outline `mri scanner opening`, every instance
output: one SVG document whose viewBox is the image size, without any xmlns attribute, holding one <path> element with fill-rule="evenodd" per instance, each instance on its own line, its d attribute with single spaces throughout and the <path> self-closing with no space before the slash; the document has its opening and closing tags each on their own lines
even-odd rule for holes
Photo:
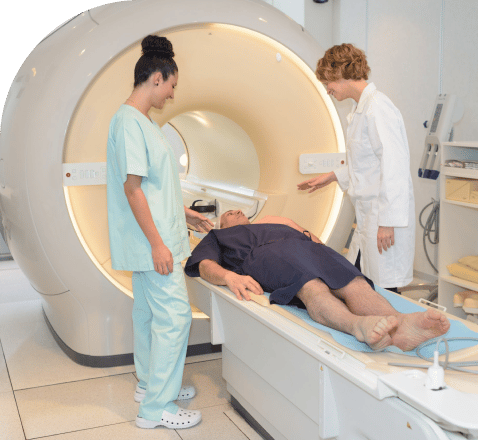
<svg viewBox="0 0 478 440">
<path fill-rule="evenodd" d="M 342 128 L 332 101 L 314 75 L 315 63 L 324 51 L 302 28 L 276 9 L 263 3 L 238 0 L 228 2 L 225 9 L 216 6 L 225 2 L 207 1 L 202 10 L 183 7 L 192 4 L 189 0 L 174 2 L 146 0 L 110 4 L 81 14 L 54 32 L 38 45 L 20 69 L 10 90 L 3 115 L 0 157 L 4 166 L 0 191 L 4 235 L 14 258 L 42 298 L 44 314 L 63 349 L 76 361 L 87 365 L 106 366 L 132 362 L 132 300 L 131 273 L 112 270 L 109 249 L 106 200 L 106 144 L 110 119 L 132 91 L 134 65 L 140 56 L 142 39 L 148 34 L 164 35 L 172 42 L 179 71 L 179 79 L 174 98 L 161 110 L 151 109 L 150 115 L 166 133 L 178 159 L 185 206 L 189 206 L 197 199 L 211 204 L 218 200 L 221 211 L 239 207 L 252 221 L 267 215 L 280 215 L 292 218 L 337 250 L 341 250 L 347 240 L 354 213 L 345 203 L 340 188 L 332 185 L 312 195 L 300 194 L 295 185 L 304 179 L 299 170 L 299 155 L 309 153 L 336 153 L 345 151 Z M 201 344 L 211 339 L 190 337 L 190 344 Z M 201 235 L 190 233 L 191 245 L 196 244 Z"/>
</svg>

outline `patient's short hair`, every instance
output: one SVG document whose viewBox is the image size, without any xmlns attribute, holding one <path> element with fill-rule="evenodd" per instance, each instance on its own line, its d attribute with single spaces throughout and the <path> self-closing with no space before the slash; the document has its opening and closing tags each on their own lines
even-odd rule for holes
<svg viewBox="0 0 478 440">
<path fill-rule="evenodd" d="M 326 51 L 323 57 L 317 62 L 316 74 L 317 78 L 323 83 L 336 81 L 341 79 L 362 80 L 367 80 L 371 69 L 368 65 L 366 58 L 365 53 L 351 44 L 340 44 L 332 47 Z"/>
</svg>

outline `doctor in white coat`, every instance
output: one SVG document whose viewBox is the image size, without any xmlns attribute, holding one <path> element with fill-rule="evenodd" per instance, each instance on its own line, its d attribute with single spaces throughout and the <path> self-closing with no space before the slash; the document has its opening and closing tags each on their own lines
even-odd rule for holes
<svg viewBox="0 0 478 440">
<path fill-rule="evenodd" d="M 364 53 L 350 44 L 343 44 L 329 49 L 318 63 L 316 75 L 326 88 L 328 93 L 340 101 L 351 97 L 355 102 L 352 111 L 348 116 L 347 141 L 346 145 L 347 167 L 308 180 L 298 185 L 299 189 L 312 192 L 336 180 L 342 190 L 347 192 L 355 208 L 357 226 L 347 256 L 349 261 L 356 264 L 364 275 L 380 286 L 394 291 L 410 283 L 413 278 L 413 268 L 415 233 L 415 208 L 410 166 L 409 149 L 403 119 L 399 111 L 385 95 L 377 90 L 374 84 L 366 82 L 370 71 Z"/>
</svg>

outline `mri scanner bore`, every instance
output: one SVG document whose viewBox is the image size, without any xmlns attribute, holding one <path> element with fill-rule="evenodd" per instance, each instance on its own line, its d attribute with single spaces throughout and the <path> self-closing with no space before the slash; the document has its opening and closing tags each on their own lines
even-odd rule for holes
<svg viewBox="0 0 478 440">
<path fill-rule="evenodd" d="M 175 93 L 174 104 L 149 113 L 158 125 L 173 132 L 187 159 L 180 173 L 184 202 L 189 207 L 194 200 L 219 201 L 223 211 L 233 207 L 241 209 L 253 220 L 269 215 L 291 216 L 336 250 L 341 250 L 349 234 L 353 211 L 335 184 L 314 196 L 301 195 L 293 186 L 302 179 L 299 169 L 299 155 L 344 152 L 343 132 L 334 106 L 314 74 L 315 63 L 323 53 L 317 42 L 298 25 L 276 9 L 260 1 L 242 0 L 205 0 L 199 9 L 193 0 L 145 0 L 109 4 L 80 14 L 40 42 L 21 67 L 10 89 L 3 115 L 0 156 L 4 165 L 1 178 L 0 198 L 5 239 L 16 261 L 41 297 L 45 316 L 63 349 L 76 361 L 87 365 L 104 366 L 131 363 L 133 347 L 131 315 L 132 303 L 131 272 L 112 270 L 107 228 L 105 169 L 108 128 L 111 118 L 133 89 L 132 70 L 141 52 L 140 41 L 149 34 L 167 37 L 173 45 L 181 78 Z M 189 345 L 202 350 L 210 349 L 209 319 L 198 311 L 194 314 Z"/>
</svg>

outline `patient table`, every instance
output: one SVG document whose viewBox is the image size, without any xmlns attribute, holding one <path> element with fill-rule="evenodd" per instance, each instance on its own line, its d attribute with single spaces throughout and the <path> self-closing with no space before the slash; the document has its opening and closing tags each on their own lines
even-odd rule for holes
<svg viewBox="0 0 478 440">
<path fill-rule="evenodd" d="M 223 345 L 223 375 L 235 406 L 265 438 L 278 440 L 341 439 L 399 440 L 408 439 L 425 440 L 478 439 L 478 379 L 476 375 L 446 371 L 447 388 L 433 392 L 425 387 L 426 370 L 387 366 L 387 362 L 427 363 L 417 358 L 395 353 L 365 353 L 351 350 L 338 344 L 329 334 L 305 324 L 277 305 L 264 306 L 252 301 L 240 301 L 226 288 L 213 285 L 201 279 L 186 277 L 191 300 L 211 318 L 211 343 Z M 470 347 L 450 354 L 450 360 L 478 360 L 478 347 Z M 477 331 L 478 326 L 462 321 L 470 329 Z"/>
</svg>

